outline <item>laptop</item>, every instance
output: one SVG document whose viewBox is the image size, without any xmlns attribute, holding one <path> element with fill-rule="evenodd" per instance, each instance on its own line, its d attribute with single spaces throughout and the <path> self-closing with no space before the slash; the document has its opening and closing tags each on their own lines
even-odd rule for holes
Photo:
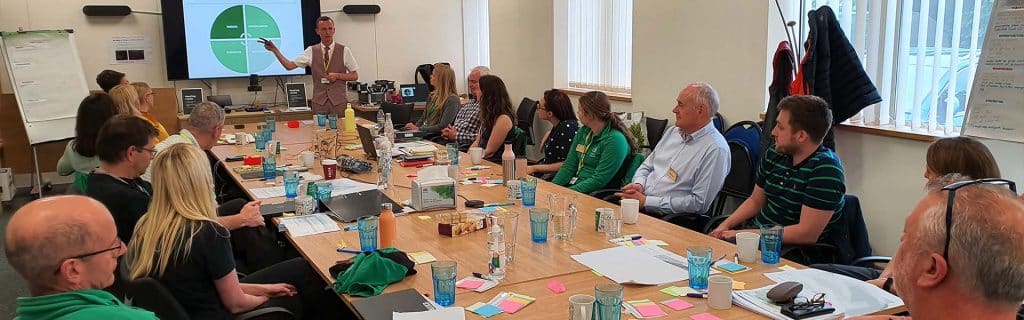
<svg viewBox="0 0 1024 320">
<path fill-rule="evenodd" d="M 353 222 L 364 216 L 378 216 L 381 211 L 381 204 L 386 203 L 390 203 L 395 210 L 400 210 L 402 207 L 397 203 L 389 198 L 378 190 L 373 190 L 335 196 L 326 200 L 320 200 L 320 211 L 325 213 L 332 218 L 338 221 L 345 223 Z"/>
<path fill-rule="evenodd" d="M 392 312 L 418 312 L 432 310 L 431 305 L 422 294 L 418 293 L 414 288 L 404 290 L 359 300 L 352 302 L 353 307 L 362 319 L 369 320 L 390 320 L 393 316 Z"/>
<path fill-rule="evenodd" d="M 403 102 L 408 103 L 426 102 L 429 91 L 429 84 L 401 84 L 399 90 L 403 98 Z"/>
<path fill-rule="evenodd" d="M 360 141 L 367 159 L 376 159 L 376 151 L 375 146 L 373 140 L 374 136 L 369 127 L 362 125 L 356 125 Z"/>
<path fill-rule="evenodd" d="M 243 109 L 248 106 L 242 105 L 233 105 L 232 100 L 230 95 L 214 95 L 212 96 L 207 96 L 207 101 L 213 102 L 220 106 L 224 109 L 229 110 L 234 110 Z"/>
</svg>

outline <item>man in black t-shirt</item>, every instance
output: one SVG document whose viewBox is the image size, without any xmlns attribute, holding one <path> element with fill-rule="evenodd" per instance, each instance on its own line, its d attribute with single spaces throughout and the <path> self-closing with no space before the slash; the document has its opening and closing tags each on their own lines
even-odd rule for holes
<svg viewBox="0 0 1024 320">
<path fill-rule="evenodd" d="M 118 115 L 107 121 L 99 131 L 97 139 L 96 155 L 101 161 L 101 166 L 87 177 L 87 195 L 103 203 L 111 213 L 115 221 L 118 236 L 126 242 L 130 241 L 136 223 L 148 209 L 153 188 L 150 183 L 138 178 L 144 173 L 155 156 L 155 139 L 157 135 L 156 129 L 145 120 L 139 117 L 127 115 Z"/>
</svg>

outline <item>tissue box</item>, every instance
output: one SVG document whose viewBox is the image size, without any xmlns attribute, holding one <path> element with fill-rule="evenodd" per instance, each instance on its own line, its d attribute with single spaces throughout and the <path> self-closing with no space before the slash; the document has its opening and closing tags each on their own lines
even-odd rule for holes
<svg viewBox="0 0 1024 320">
<path fill-rule="evenodd" d="M 413 181 L 411 186 L 412 192 L 410 204 L 416 211 L 426 211 L 440 209 L 452 209 L 456 208 L 456 201 L 455 180 L 450 178 L 440 178 L 425 180 L 418 179 Z"/>
<path fill-rule="evenodd" d="M 488 226 L 483 216 L 470 214 L 466 212 L 460 212 L 458 213 L 447 213 L 437 214 L 435 217 L 438 222 L 438 230 L 439 234 L 451 237 L 459 236 L 471 233 L 478 230 L 484 229 Z"/>
</svg>

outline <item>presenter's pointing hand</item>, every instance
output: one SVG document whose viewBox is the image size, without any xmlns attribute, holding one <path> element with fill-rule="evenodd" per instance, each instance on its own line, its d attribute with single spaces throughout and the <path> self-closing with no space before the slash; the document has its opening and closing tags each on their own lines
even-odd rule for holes
<svg viewBox="0 0 1024 320">
<path fill-rule="evenodd" d="M 265 49 L 269 51 L 277 51 L 278 49 L 275 44 L 271 41 L 270 40 L 266 40 L 264 43 L 263 41 Z"/>
</svg>

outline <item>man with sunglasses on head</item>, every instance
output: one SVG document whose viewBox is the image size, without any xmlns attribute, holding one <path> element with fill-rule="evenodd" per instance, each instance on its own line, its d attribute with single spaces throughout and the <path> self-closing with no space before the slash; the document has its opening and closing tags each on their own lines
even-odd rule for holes
<svg viewBox="0 0 1024 320">
<path fill-rule="evenodd" d="M 105 207 L 95 200 L 81 196 L 57 196 L 30 202 L 15 213 L 6 228 L 4 248 L 8 262 L 27 282 L 31 296 L 17 298 L 17 312 L 15 319 L 23 320 L 46 319 L 157 319 L 153 313 L 124 305 L 114 295 L 101 290 L 114 282 L 114 271 L 117 266 L 117 260 L 125 251 L 126 247 L 117 235 L 114 221 Z"/>
<path fill-rule="evenodd" d="M 1024 299 L 1024 203 L 1016 197 L 1014 183 L 1000 179 L 965 180 L 960 174 L 950 174 L 929 185 L 930 192 L 920 201 L 907 218 L 897 252 L 892 262 L 894 289 L 903 300 L 913 317 L 919 319 L 1014 319 Z M 888 317 L 865 317 L 859 319 L 888 319 Z"/>
</svg>

